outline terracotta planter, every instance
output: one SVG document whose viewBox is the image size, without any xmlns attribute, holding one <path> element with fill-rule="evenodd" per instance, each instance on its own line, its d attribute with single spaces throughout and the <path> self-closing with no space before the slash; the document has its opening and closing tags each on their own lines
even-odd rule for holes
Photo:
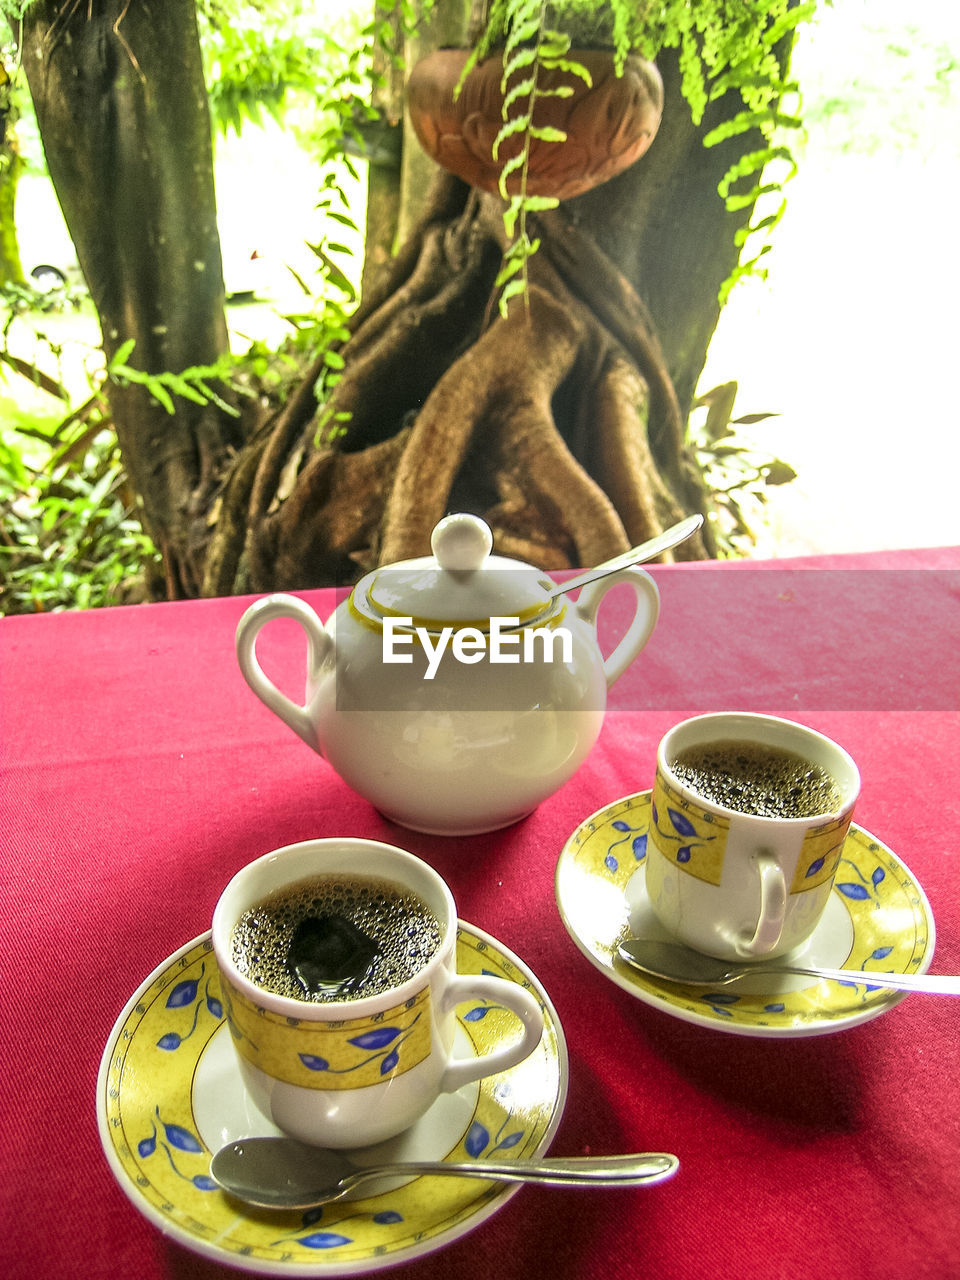
<svg viewBox="0 0 960 1280">
<path fill-rule="evenodd" d="M 543 87 L 567 84 L 574 91 L 569 98 L 548 97 L 538 101 L 533 123 L 565 130 L 568 140 L 562 144 L 535 139 L 531 146 L 527 193 L 566 199 L 580 194 L 620 173 L 644 154 L 658 131 L 663 105 L 663 86 L 655 65 L 634 55 L 628 58 L 622 77 L 615 74 L 612 53 L 572 50 L 569 56 L 586 66 L 594 83 L 589 88 L 581 78 L 561 71 L 540 72 Z M 501 163 L 520 149 L 519 139 L 507 139 L 496 163 L 491 152 L 502 123 L 501 58 L 491 56 L 471 71 L 457 100 L 453 95 L 469 53 L 465 49 L 442 49 L 423 58 L 413 70 L 407 86 L 408 111 L 415 131 L 426 152 L 438 163 L 474 187 L 496 193 Z M 507 182 L 511 195 L 519 191 L 519 173 Z"/>
</svg>

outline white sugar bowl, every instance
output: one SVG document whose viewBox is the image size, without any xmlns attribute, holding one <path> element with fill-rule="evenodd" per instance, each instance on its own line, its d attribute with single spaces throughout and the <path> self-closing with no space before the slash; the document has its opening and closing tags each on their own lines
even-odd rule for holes
<svg viewBox="0 0 960 1280">
<path fill-rule="evenodd" d="M 482 519 L 455 514 L 439 522 L 432 535 L 433 555 L 375 569 L 362 578 L 324 626 L 310 605 L 290 594 L 274 594 L 258 600 L 244 614 L 237 628 L 236 649 L 241 672 L 259 698 L 385 816 L 405 826 L 436 834 L 465 835 L 500 828 L 523 817 L 574 775 L 596 741 L 602 725 L 607 691 L 642 649 L 656 625 L 660 601 L 654 580 L 643 569 L 628 567 L 583 587 L 574 603 L 543 572 L 523 562 L 492 554 L 492 534 Z M 294 619 L 308 639 L 305 702 L 301 705 L 286 696 L 265 674 L 256 657 L 256 636 L 266 623 L 281 616 Z M 637 596 L 634 615 L 613 651 L 604 657 L 597 638 L 597 612 L 605 593 L 618 583 L 629 583 Z"/>
</svg>

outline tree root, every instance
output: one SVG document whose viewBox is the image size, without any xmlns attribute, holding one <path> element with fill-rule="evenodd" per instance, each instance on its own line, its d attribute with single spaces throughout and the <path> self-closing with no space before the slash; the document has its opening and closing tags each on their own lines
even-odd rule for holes
<svg viewBox="0 0 960 1280">
<path fill-rule="evenodd" d="M 518 305 L 507 319 L 499 319 L 441 379 L 417 419 L 397 471 L 384 515 L 381 563 L 424 553 L 433 527 L 447 509 L 450 492 L 474 431 L 483 433 L 482 447 L 495 457 L 494 470 L 526 478 L 534 504 L 555 517 L 559 512 L 579 551 L 589 558 L 601 547 L 606 556 L 627 548 L 626 535 L 613 507 L 600 488 L 575 461 L 555 427 L 550 407 L 552 396 L 573 363 L 580 336 L 571 318 L 541 290 L 531 287 L 529 316 Z M 512 375 L 505 383 L 501 371 L 509 367 Z"/>
<path fill-rule="evenodd" d="M 226 488 L 206 587 L 222 591 L 234 567 L 247 590 L 346 584 L 370 567 L 428 553 L 431 530 L 452 509 L 473 510 L 491 523 L 497 550 L 549 569 L 594 564 L 644 539 L 691 510 L 703 510 L 704 496 L 684 444 L 678 404 L 655 332 L 641 300 L 596 246 L 555 213 L 543 220 L 543 249 L 532 260 L 528 301 L 514 300 L 507 318 L 497 315 L 495 279 L 502 249 L 498 207 L 491 197 L 459 194 L 445 179 L 412 240 L 389 269 L 389 282 L 352 318 L 344 375 L 320 414 L 349 414 L 343 437 L 325 442 L 313 390 L 322 369 L 322 352 L 287 405 L 240 455 Z M 710 552 L 710 542 L 691 540 L 679 553 L 693 559 Z"/>
</svg>

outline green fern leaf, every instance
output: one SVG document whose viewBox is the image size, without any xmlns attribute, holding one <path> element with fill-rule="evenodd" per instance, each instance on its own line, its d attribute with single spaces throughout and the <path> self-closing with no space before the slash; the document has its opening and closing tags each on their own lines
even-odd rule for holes
<svg viewBox="0 0 960 1280">
<path fill-rule="evenodd" d="M 503 120 L 509 119 L 509 109 L 516 100 L 523 98 L 529 98 L 536 88 L 536 82 L 533 76 L 522 80 L 511 87 L 504 97 L 501 112 Z"/>
<path fill-rule="evenodd" d="M 783 146 L 778 147 L 764 148 L 746 153 L 728 169 L 718 185 L 718 192 L 722 198 L 726 198 L 732 185 L 743 178 L 762 171 L 768 163 L 781 160 L 787 163 L 792 167 L 784 181 L 795 175 L 797 168 L 796 163 L 789 149 Z"/>
<path fill-rule="evenodd" d="M 504 58 L 503 72 L 501 78 L 501 92 L 505 92 L 509 79 L 523 69 L 534 64 L 536 60 L 536 49 L 531 46 L 523 46 L 508 58 Z"/>
<path fill-rule="evenodd" d="M 524 201 L 527 212 L 535 212 L 546 211 L 558 207 L 559 203 L 558 198 L 547 196 L 527 195 Z"/>
<path fill-rule="evenodd" d="M 505 161 L 501 168 L 498 180 L 498 190 L 505 201 L 511 197 L 506 183 L 512 173 L 523 169 L 526 159 L 525 151 Z M 512 234 L 512 231 L 507 233 Z"/>
<path fill-rule="evenodd" d="M 500 296 L 498 306 L 501 316 L 506 318 L 509 312 L 509 301 L 515 297 L 526 295 L 526 283 L 525 279 L 515 278 L 508 283 Z"/>
<path fill-rule="evenodd" d="M 500 149 L 503 143 L 513 136 L 525 132 L 530 120 L 529 114 L 513 117 L 502 125 L 494 141 L 492 149 L 492 156 L 494 160 L 498 159 Z"/>
<path fill-rule="evenodd" d="M 126 365 L 128 360 L 136 345 L 136 340 L 132 338 L 124 342 L 117 350 L 111 360 L 108 367 L 108 372 L 112 372 L 115 367 Z"/>
<path fill-rule="evenodd" d="M 540 37 L 537 52 L 541 63 L 545 63 L 549 59 L 555 59 L 563 57 L 569 50 L 571 46 L 571 40 L 569 34 L 553 30 L 544 30 Z"/>
<path fill-rule="evenodd" d="M 502 217 L 506 234 L 512 240 L 515 234 L 516 224 L 523 202 L 519 195 L 509 198 L 509 203 L 503 213 Z M 508 199 L 508 197 L 503 189 L 501 176 L 501 193 L 504 199 Z M 510 253 L 515 245 L 511 245 L 507 252 Z"/>
<path fill-rule="evenodd" d="M 505 257 L 494 283 L 496 288 L 503 285 L 523 270 L 524 265 L 527 259 L 525 254 L 524 256 L 505 256 Z"/>
<path fill-rule="evenodd" d="M 577 61 L 563 58 L 559 58 L 548 62 L 544 59 L 542 64 L 550 70 L 558 70 L 579 77 L 588 87 L 592 87 L 593 83 L 591 74 L 587 68 Z"/>
<path fill-rule="evenodd" d="M 530 137 L 547 142 L 564 142 L 567 138 L 566 132 L 553 126 L 538 126 L 531 124 L 529 130 Z"/>
</svg>

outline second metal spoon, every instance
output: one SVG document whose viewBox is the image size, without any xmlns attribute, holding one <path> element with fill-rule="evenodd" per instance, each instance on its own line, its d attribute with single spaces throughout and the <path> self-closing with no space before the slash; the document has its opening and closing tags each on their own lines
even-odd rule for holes
<svg viewBox="0 0 960 1280">
<path fill-rule="evenodd" d="M 363 1181 L 374 1178 L 423 1175 L 462 1176 L 500 1181 L 603 1187 L 645 1185 L 663 1181 L 675 1173 L 679 1165 L 678 1157 L 663 1152 L 588 1158 L 548 1158 L 535 1162 L 491 1162 L 405 1161 L 365 1167 L 355 1164 L 346 1152 L 314 1147 L 281 1136 L 240 1139 L 221 1148 L 211 1160 L 210 1175 L 224 1190 L 254 1206 L 282 1210 L 304 1210 L 337 1200 Z"/>
<path fill-rule="evenodd" d="M 763 975 L 802 975 L 849 984 L 864 984 L 879 988 L 889 988 L 943 995 L 960 995 L 960 976 L 892 973 L 795 965 L 777 960 L 737 963 L 714 958 L 678 944 L 640 939 L 628 939 L 620 944 L 618 951 L 621 958 L 629 965 L 651 976 L 693 986 L 721 986 L 746 976 Z"/>
</svg>

